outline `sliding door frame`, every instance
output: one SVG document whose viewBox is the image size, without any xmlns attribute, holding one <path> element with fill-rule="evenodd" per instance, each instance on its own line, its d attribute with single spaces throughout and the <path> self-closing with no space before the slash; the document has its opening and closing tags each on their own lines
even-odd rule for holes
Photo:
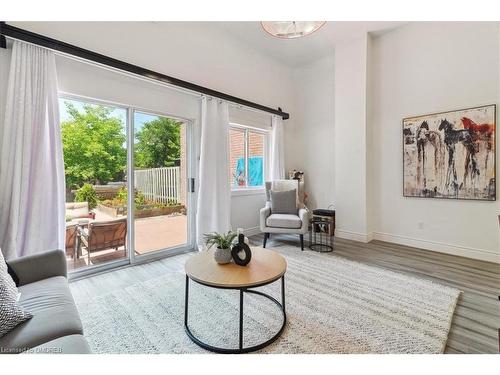
<svg viewBox="0 0 500 375">
<path fill-rule="evenodd" d="M 134 114 L 137 112 L 150 115 L 169 118 L 181 122 L 186 128 L 186 179 L 187 223 L 186 244 L 152 251 L 148 253 L 137 256 L 133 250 L 130 257 L 132 265 L 139 264 L 195 250 L 194 241 L 194 215 L 195 211 L 194 206 L 196 203 L 194 199 L 195 194 L 189 190 L 189 180 L 194 177 L 194 167 L 193 163 L 194 157 L 194 153 L 193 120 L 188 119 L 162 112 L 150 110 L 138 107 L 129 107 L 130 129 L 128 142 L 133 146 L 127 149 L 127 175 L 131 178 L 128 178 L 127 183 L 128 191 L 134 191 L 135 187 L 134 174 L 135 166 L 134 164 L 135 128 Z M 135 244 L 135 215 L 134 198 L 130 193 L 128 196 L 128 212 L 132 213 L 128 222 L 128 233 L 132 233 L 129 237 L 130 245 Z M 129 248 L 134 249 L 131 245 Z"/>
<path fill-rule="evenodd" d="M 122 259 L 113 260 L 104 263 L 80 268 L 69 272 L 67 277 L 71 280 L 75 280 L 121 268 L 140 264 L 189 252 L 195 251 L 195 230 L 196 194 L 189 189 L 191 178 L 195 178 L 196 171 L 195 164 L 195 146 L 194 129 L 195 119 L 190 119 L 131 105 L 108 100 L 104 100 L 86 96 L 59 91 L 58 98 L 78 101 L 115 108 L 120 108 L 126 110 L 126 121 L 125 125 L 127 152 L 127 191 L 134 191 L 134 138 L 135 134 L 133 113 L 138 112 L 171 118 L 182 122 L 186 129 L 186 147 L 187 167 L 186 176 L 187 224 L 187 245 L 153 251 L 149 254 L 136 256 L 134 238 L 135 232 L 134 223 L 134 194 L 127 194 L 127 256 Z"/>
</svg>

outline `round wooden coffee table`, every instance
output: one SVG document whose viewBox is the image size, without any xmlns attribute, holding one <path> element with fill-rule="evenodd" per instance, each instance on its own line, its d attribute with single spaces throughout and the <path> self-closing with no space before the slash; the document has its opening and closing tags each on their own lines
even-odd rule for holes
<svg viewBox="0 0 500 375">
<path fill-rule="evenodd" d="M 190 257 L 185 265 L 186 278 L 185 291 L 185 309 L 184 324 L 186 333 L 191 340 L 201 347 L 217 353 L 246 353 L 261 349 L 275 341 L 282 333 L 286 325 L 285 298 L 285 274 L 287 266 L 285 258 L 278 253 L 274 251 L 257 247 L 251 247 L 252 255 L 251 262 L 246 266 L 239 266 L 233 263 L 222 265 L 217 264 L 214 259 L 213 250 L 204 251 Z M 189 296 L 189 280 L 208 287 L 239 290 L 240 294 L 239 325 L 239 347 L 233 349 L 216 347 L 206 343 L 197 338 L 191 331 L 188 324 Z M 250 293 L 260 295 L 274 302 L 282 312 L 283 320 L 279 331 L 266 341 L 249 347 L 243 347 L 243 299 L 244 293 Z M 281 278 L 281 303 L 273 297 L 260 291 L 250 289 L 269 284 Z"/>
</svg>

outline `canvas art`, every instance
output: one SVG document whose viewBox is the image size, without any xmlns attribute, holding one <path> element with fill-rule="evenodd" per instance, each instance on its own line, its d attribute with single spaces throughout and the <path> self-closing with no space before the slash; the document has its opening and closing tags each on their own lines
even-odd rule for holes
<svg viewBox="0 0 500 375">
<path fill-rule="evenodd" d="M 496 168 L 495 164 L 496 158 L 495 143 L 496 105 L 485 106 L 419 116 L 403 119 L 403 137 L 404 179 L 403 184 L 404 196 L 413 197 L 488 200 L 496 200 Z"/>
</svg>

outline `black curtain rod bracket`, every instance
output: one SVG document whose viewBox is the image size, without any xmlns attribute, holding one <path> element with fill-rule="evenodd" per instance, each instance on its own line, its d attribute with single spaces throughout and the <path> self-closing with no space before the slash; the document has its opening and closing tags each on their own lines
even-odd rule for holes
<svg viewBox="0 0 500 375">
<path fill-rule="evenodd" d="M 49 49 L 81 58 L 85 60 L 91 61 L 130 73 L 196 92 L 219 98 L 227 101 L 273 114 L 280 116 L 285 120 L 290 118 L 289 113 L 283 112 L 281 108 L 275 109 L 205 87 L 157 72 L 88 50 L 54 39 L 6 24 L 5 21 L 0 21 L 0 47 L 6 48 L 5 37 L 9 37 L 15 39 L 38 45 Z"/>
</svg>

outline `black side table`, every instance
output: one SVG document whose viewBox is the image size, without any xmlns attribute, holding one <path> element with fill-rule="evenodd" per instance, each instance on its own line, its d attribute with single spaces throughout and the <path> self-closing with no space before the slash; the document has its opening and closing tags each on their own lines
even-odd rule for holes
<svg viewBox="0 0 500 375">
<path fill-rule="evenodd" d="M 329 252 L 333 251 L 333 244 L 335 229 L 335 210 L 321 209 L 313 210 L 313 215 L 310 222 L 310 230 L 309 234 L 310 238 L 310 249 L 319 252 Z"/>
</svg>

